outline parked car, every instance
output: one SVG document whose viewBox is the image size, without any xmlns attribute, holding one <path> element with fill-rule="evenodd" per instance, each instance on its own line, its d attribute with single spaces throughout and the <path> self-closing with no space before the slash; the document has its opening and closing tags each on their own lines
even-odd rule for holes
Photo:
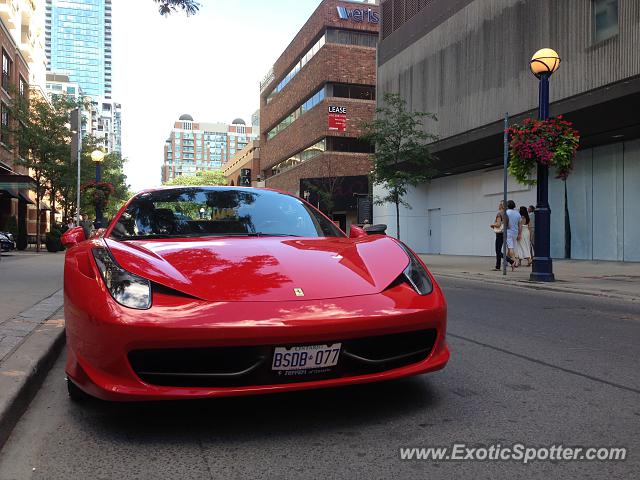
<svg viewBox="0 0 640 480">
<path fill-rule="evenodd" d="M 13 236 L 10 232 L 0 232 L 0 251 L 6 252 L 10 251 L 15 250 L 16 246 L 15 240 Z"/>
<path fill-rule="evenodd" d="M 86 240 L 81 226 L 70 230 L 61 237 L 67 248 L 64 279 L 67 346 L 67 384 L 72 400 L 92 396 L 105 400 L 151 400 L 197 398 L 280 392 L 374 382 L 430 372 L 443 368 L 450 357 L 445 335 L 447 310 L 444 295 L 420 258 L 399 240 L 380 234 L 369 234 L 353 225 L 348 236 L 316 208 L 298 197 L 272 190 L 234 187 L 173 187 L 145 191 L 131 198 L 107 228 Z"/>
</svg>

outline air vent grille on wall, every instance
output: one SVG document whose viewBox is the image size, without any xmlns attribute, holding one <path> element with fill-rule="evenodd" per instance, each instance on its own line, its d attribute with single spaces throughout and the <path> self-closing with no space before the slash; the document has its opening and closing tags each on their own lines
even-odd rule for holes
<svg viewBox="0 0 640 480">
<path fill-rule="evenodd" d="M 386 38 L 392 33 L 400 28 L 404 24 L 412 18 L 419 12 L 433 2 L 433 0 L 387 0 L 382 3 L 382 39 Z"/>
</svg>

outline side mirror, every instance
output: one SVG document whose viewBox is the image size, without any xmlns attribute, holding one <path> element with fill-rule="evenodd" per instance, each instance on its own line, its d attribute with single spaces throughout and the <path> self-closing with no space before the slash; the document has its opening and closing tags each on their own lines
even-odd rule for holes
<svg viewBox="0 0 640 480">
<path fill-rule="evenodd" d="M 61 237 L 61 243 L 65 248 L 69 248 L 87 239 L 83 227 L 75 227 L 65 232 Z"/>
<path fill-rule="evenodd" d="M 355 225 L 351 225 L 349 234 L 349 238 L 359 238 L 367 236 L 367 234 L 364 229 L 361 228 Z"/>
<path fill-rule="evenodd" d="M 367 235 L 386 235 L 387 224 L 377 224 L 376 225 L 372 225 L 364 228 L 364 232 L 365 231 Z"/>
</svg>

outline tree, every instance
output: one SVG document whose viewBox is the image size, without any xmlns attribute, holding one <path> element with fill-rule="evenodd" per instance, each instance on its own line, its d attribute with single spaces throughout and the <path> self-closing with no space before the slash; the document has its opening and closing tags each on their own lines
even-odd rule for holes
<svg viewBox="0 0 640 480">
<path fill-rule="evenodd" d="M 61 188 L 64 175 L 62 173 L 70 156 L 70 146 L 71 134 L 68 124 L 70 111 L 75 107 L 75 101 L 66 97 L 58 96 L 50 100 L 34 92 L 29 98 L 18 94 L 14 95 L 14 100 L 9 107 L 9 113 L 13 120 L 9 131 L 4 127 L 3 135 L 12 134 L 12 148 L 17 148 L 19 153 L 16 163 L 29 169 L 35 182 L 36 204 L 38 211 L 36 222 L 36 234 L 39 239 L 41 229 L 40 212 L 41 201 L 46 192 L 50 194 L 52 210 L 55 210 L 55 203 L 57 195 Z M 41 247 L 38 240 L 35 245 L 38 252 Z"/>
<path fill-rule="evenodd" d="M 337 175 L 337 160 L 330 157 L 320 161 L 319 168 L 319 178 L 306 182 L 306 185 L 309 190 L 314 192 L 317 196 L 321 206 L 323 207 L 324 213 L 331 217 L 335 206 L 335 193 L 340 189 L 345 177 Z"/>
<path fill-rule="evenodd" d="M 405 100 L 397 93 L 385 93 L 382 107 L 376 109 L 377 116 L 376 120 L 363 124 L 365 132 L 362 138 L 375 145 L 371 178 L 374 184 L 383 186 L 386 192 L 382 198 L 376 198 L 375 203 L 379 205 L 390 203 L 395 204 L 396 218 L 396 237 L 400 240 L 400 230 L 399 209 L 401 204 L 406 208 L 412 208 L 404 199 L 409 186 L 416 186 L 430 180 L 435 172 L 433 165 L 434 158 L 426 144 L 437 140 L 436 136 L 425 131 L 423 127 L 423 119 L 427 118 L 437 121 L 435 115 L 430 113 L 407 111 Z"/>
<path fill-rule="evenodd" d="M 179 10 L 181 10 L 187 14 L 188 16 L 196 14 L 199 10 L 200 4 L 194 0 L 154 0 L 155 3 L 159 4 L 159 11 L 161 15 L 168 15 Z"/>
<path fill-rule="evenodd" d="M 178 176 L 164 183 L 164 185 L 171 186 L 208 186 L 227 185 L 227 180 L 221 170 L 211 170 L 205 171 L 197 172 L 195 176 Z"/>
</svg>

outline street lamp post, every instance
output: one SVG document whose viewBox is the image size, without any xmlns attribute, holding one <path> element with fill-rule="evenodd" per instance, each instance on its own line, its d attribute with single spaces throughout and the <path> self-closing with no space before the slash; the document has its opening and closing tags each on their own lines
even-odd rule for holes
<svg viewBox="0 0 640 480">
<path fill-rule="evenodd" d="M 103 162 L 105 155 L 103 151 L 96 149 L 91 154 L 91 160 L 95 163 L 96 173 L 95 172 L 96 179 L 96 183 L 101 182 L 101 163 Z M 96 200 L 95 207 L 96 218 L 95 225 L 96 229 L 101 228 L 102 226 L 102 206 L 98 200 Z"/>
<path fill-rule="evenodd" d="M 537 202 L 535 211 L 534 256 L 530 280 L 537 281 L 554 282 L 554 278 L 552 260 L 550 254 L 550 209 L 548 201 L 548 176 L 549 172 L 548 165 L 537 164 Z M 532 57 L 530 64 L 531 71 L 539 80 L 539 108 L 538 112 L 539 120 L 547 120 L 549 116 L 549 78 L 558 69 L 560 62 L 560 57 L 554 50 L 546 48 L 538 51 Z"/>
</svg>

